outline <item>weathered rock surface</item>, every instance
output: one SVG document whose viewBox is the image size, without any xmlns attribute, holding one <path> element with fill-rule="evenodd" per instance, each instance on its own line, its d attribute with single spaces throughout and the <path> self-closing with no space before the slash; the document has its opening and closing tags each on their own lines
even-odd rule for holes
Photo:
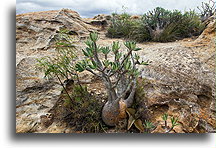
<svg viewBox="0 0 216 148">
<path fill-rule="evenodd" d="M 213 42 L 214 44 L 215 40 L 215 28 L 216 30 L 215 21 L 215 16 L 213 16 L 209 18 L 206 23 L 207 27 L 206 28 L 198 38 L 194 41 L 192 45 L 200 47 L 198 46 L 205 46 L 210 45 L 211 47 L 212 43 L 210 42 Z"/>
<path fill-rule="evenodd" d="M 138 52 L 140 56 L 144 61 L 149 60 L 151 65 L 145 66 L 140 66 L 141 73 L 140 77 L 146 80 L 144 82 L 145 95 L 140 102 L 143 102 L 137 110 L 141 113 L 144 108 L 148 110 L 150 119 L 158 127 L 152 132 L 164 132 L 161 126 L 162 122 L 161 116 L 165 113 L 179 118 L 180 125 L 173 130 L 178 133 L 191 132 L 199 133 L 202 132 L 210 132 L 215 131 L 215 47 L 215 19 L 212 20 L 199 38 L 193 41 L 181 41 L 169 43 L 145 43 L 136 45 L 144 49 Z M 45 56 L 50 56 L 55 55 L 55 50 L 52 45 L 55 36 L 61 28 L 68 28 L 78 40 L 77 45 L 77 53 L 80 54 L 80 48 L 84 48 L 84 43 L 80 39 L 87 36 L 90 30 L 101 30 L 101 26 L 90 22 L 97 21 L 109 20 L 109 16 L 99 15 L 92 19 L 83 19 L 74 11 L 63 9 L 59 11 L 40 12 L 17 15 L 16 33 L 17 46 L 16 77 L 17 75 L 16 86 L 17 91 L 16 106 L 16 128 L 17 132 L 47 132 L 52 133 L 73 132 L 73 129 L 69 129 L 62 123 L 52 123 L 52 119 L 48 113 L 58 99 L 61 94 L 62 89 L 56 80 L 45 80 L 42 72 L 36 69 L 36 59 Z M 88 91 L 96 91 L 96 95 L 104 94 L 104 89 L 102 84 L 95 84 L 92 76 L 87 73 L 83 73 L 81 78 L 88 83 Z M 124 42 L 120 39 L 112 39 L 106 38 L 103 30 L 99 33 L 104 37 L 97 43 L 101 45 L 111 45 L 112 41 L 117 41 Z"/>
<path fill-rule="evenodd" d="M 214 70 L 209 67 L 206 63 L 204 63 L 197 57 L 195 52 L 189 48 L 185 47 L 178 43 L 175 44 L 170 47 L 161 45 L 155 48 L 150 46 L 148 48 L 144 48 L 143 52 L 139 54 L 144 55 L 144 59 L 152 61 L 150 65 L 146 67 L 142 70 L 142 77 L 147 79 L 144 89 L 145 88 L 147 104 L 148 107 L 152 113 L 153 121 L 161 121 L 157 118 L 161 118 L 162 115 L 167 112 L 169 115 L 178 117 L 180 122 L 182 123 L 182 132 L 196 132 L 197 128 L 202 125 L 197 124 L 202 120 L 205 120 L 206 124 L 211 124 L 211 132 L 215 127 L 215 121 L 214 117 L 215 105 L 215 87 L 214 89 L 215 82 L 214 78 L 215 74 Z M 197 122 L 196 127 L 193 127 L 192 123 L 196 118 Z M 194 129 L 192 131 L 188 128 Z M 203 114 L 201 113 L 206 112 Z"/>
<path fill-rule="evenodd" d="M 110 15 L 100 14 L 92 18 L 88 18 L 84 19 L 86 23 L 96 26 L 102 26 L 100 27 L 105 28 L 109 24 L 111 20 L 111 16 Z"/>
<path fill-rule="evenodd" d="M 77 35 L 79 39 L 80 38 L 87 36 L 89 32 L 94 30 L 97 29 L 93 27 L 84 22 L 77 12 L 67 9 L 63 9 L 59 11 L 50 11 L 42 12 L 30 13 L 18 15 L 16 17 L 16 32 L 17 48 L 26 49 L 24 48 L 29 48 L 34 50 L 41 49 L 48 49 L 53 41 L 55 36 L 60 29 L 66 28 L 71 31 L 74 35 Z"/>
</svg>

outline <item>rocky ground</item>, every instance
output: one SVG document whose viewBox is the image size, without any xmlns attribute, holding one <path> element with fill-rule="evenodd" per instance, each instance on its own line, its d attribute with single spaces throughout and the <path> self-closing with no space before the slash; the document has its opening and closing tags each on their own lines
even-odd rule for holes
<svg viewBox="0 0 216 148">
<path fill-rule="evenodd" d="M 144 61 L 148 60 L 151 65 L 139 67 L 141 74 L 139 78 L 141 84 L 145 95 L 136 98 L 136 103 L 139 103 L 136 109 L 139 113 L 140 119 L 146 119 L 144 112 L 148 112 L 149 119 L 157 126 L 151 133 L 163 133 L 162 122 L 161 116 L 165 113 L 179 118 L 180 125 L 175 127 L 173 132 L 180 133 L 196 133 L 215 132 L 216 127 L 215 118 L 215 28 L 215 20 L 213 19 L 208 22 L 205 31 L 197 38 L 190 38 L 179 41 L 167 43 L 140 43 L 137 46 L 143 49 L 138 52 L 140 56 Z M 56 79 L 50 80 L 44 79 L 44 74 L 36 68 L 37 59 L 46 56 L 54 56 L 56 52 L 53 46 L 55 37 L 61 28 L 67 28 L 76 41 L 77 53 L 80 57 L 81 50 L 84 46 L 84 42 L 90 31 L 98 31 L 100 35 L 99 45 L 110 45 L 114 41 L 124 42 L 122 39 L 114 39 L 106 38 L 105 34 L 107 25 L 109 24 L 110 16 L 106 15 L 99 15 L 91 19 L 82 19 L 77 12 L 67 9 L 63 9 L 59 11 L 53 11 L 29 13 L 16 16 L 16 45 L 17 49 L 16 64 L 16 87 L 17 91 L 16 106 L 16 133 L 34 132 L 39 133 L 60 133 L 83 132 L 75 129 L 60 121 L 53 120 L 53 114 L 49 111 L 54 109 L 56 105 L 60 105 L 59 100 L 62 96 L 62 88 Z M 93 93 L 102 106 L 106 100 L 106 94 L 103 85 L 100 80 L 96 80 L 91 74 L 84 72 L 80 74 L 81 81 L 85 81 L 89 93 Z M 102 132 L 129 132 L 125 130 L 118 131 L 107 128 Z M 132 130 L 131 132 L 137 132 Z"/>
</svg>

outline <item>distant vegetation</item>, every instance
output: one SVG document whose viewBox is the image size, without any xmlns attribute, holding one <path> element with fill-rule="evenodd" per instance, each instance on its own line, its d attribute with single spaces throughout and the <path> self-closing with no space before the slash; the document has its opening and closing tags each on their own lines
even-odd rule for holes
<svg viewBox="0 0 216 148">
<path fill-rule="evenodd" d="M 125 12 L 121 14 L 112 14 L 112 21 L 107 31 L 107 37 L 116 38 L 123 38 L 140 42 L 151 41 L 162 42 L 166 42 L 173 41 L 181 39 L 188 37 L 195 36 L 199 35 L 203 31 L 205 26 L 203 22 L 206 19 L 211 16 L 215 13 L 215 4 L 212 0 L 208 3 L 203 3 L 199 9 L 201 14 L 195 12 L 194 10 L 187 11 L 183 13 L 177 10 L 170 11 L 160 7 L 155 8 L 155 9 L 135 18 Z"/>
<path fill-rule="evenodd" d="M 210 0 L 207 2 L 202 2 L 202 5 L 200 7 L 196 7 L 200 10 L 200 16 L 202 21 L 204 21 L 210 17 L 211 16 L 215 14 L 215 9 L 216 9 L 215 5 L 215 1 L 214 0 Z"/>
</svg>

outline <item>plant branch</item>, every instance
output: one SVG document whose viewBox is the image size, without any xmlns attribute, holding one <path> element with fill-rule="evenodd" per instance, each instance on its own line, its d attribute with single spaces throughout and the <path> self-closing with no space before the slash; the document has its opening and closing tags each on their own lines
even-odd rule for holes
<svg viewBox="0 0 216 148">
<path fill-rule="evenodd" d="M 122 78 L 128 71 L 126 69 L 124 72 L 120 73 L 117 77 L 118 79 L 112 87 L 112 88 L 116 88 L 119 82 Z"/>
<path fill-rule="evenodd" d="M 131 90 L 131 92 L 127 99 L 126 98 L 125 102 L 128 108 L 129 107 L 131 106 L 133 102 L 136 89 L 136 85 L 137 81 L 136 83 L 136 77 L 133 81 L 133 86 Z"/>
<path fill-rule="evenodd" d="M 86 70 L 90 72 L 96 76 L 102 78 L 102 76 L 96 73 L 92 70 L 90 68 L 86 68 Z"/>
<path fill-rule="evenodd" d="M 122 95 L 117 98 L 117 100 L 122 99 L 120 98 L 124 99 L 128 91 L 130 91 L 131 88 L 134 82 L 135 85 L 135 81 L 133 80 L 132 80 L 125 91 L 122 93 Z M 135 78 L 134 77 L 134 79 L 135 79 Z"/>
<path fill-rule="evenodd" d="M 71 101 L 72 103 L 73 101 L 65 87 L 58 75 L 56 73 L 56 76 L 58 79 L 63 88 Z"/>
</svg>

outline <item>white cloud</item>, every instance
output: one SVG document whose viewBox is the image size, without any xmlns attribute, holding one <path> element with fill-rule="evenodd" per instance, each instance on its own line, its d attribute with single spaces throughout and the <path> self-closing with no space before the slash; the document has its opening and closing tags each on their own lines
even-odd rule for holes
<svg viewBox="0 0 216 148">
<path fill-rule="evenodd" d="M 148 11 L 153 9 L 158 6 L 162 7 L 166 9 L 177 9 L 182 11 L 191 9 L 195 9 L 198 6 L 200 6 L 202 1 L 209 1 L 207 0 L 17 0 L 17 13 L 22 13 L 36 11 L 57 10 L 63 8 L 69 8 L 76 11 L 82 15 L 80 16 L 87 17 L 92 17 L 95 15 L 102 13 L 109 13 L 116 12 L 121 13 L 122 11 L 122 6 L 127 7 L 126 11 L 129 13 L 136 14 L 142 14 Z"/>
</svg>

